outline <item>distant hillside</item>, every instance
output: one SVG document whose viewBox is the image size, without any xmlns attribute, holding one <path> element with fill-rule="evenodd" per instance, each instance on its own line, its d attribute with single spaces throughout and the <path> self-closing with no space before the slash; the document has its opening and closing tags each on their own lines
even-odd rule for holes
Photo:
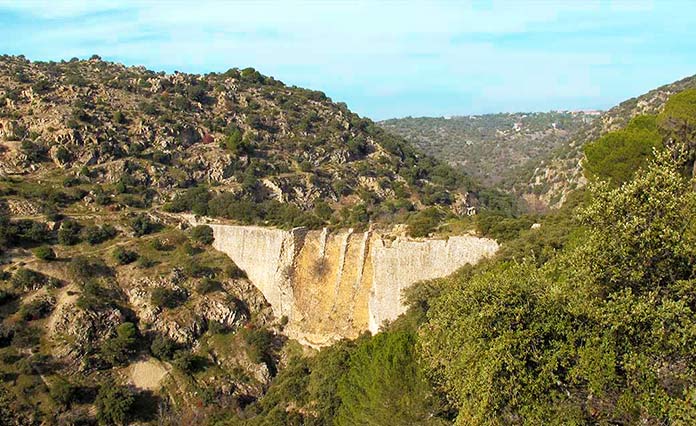
<svg viewBox="0 0 696 426">
<path fill-rule="evenodd" d="M 583 157 L 583 146 L 587 143 L 595 140 L 606 133 L 625 127 L 633 117 L 643 114 L 655 114 L 661 112 L 666 102 L 671 95 L 691 88 L 696 88 L 696 75 L 660 87 L 638 97 L 627 100 L 605 112 L 591 124 L 583 127 L 575 134 L 564 142 L 559 148 L 537 164 L 535 168 L 529 168 L 526 175 L 522 175 L 515 181 L 510 184 L 516 193 L 521 195 L 532 205 L 541 209 L 549 207 L 555 208 L 561 205 L 570 191 L 576 188 L 584 186 L 586 182 L 583 176 L 580 163 Z"/>
<path fill-rule="evenodd" d="M 384 128 L 404 137 L 426 152 L 490 184 L 500 184 L 513 180 L 527 164 L 535 164 L 554 150 L 567 143 L 573 134 L 596 118 L 599 112 L 546 112 L 544 113 L 507 113 L 470 116 L 458 116 L 449 118 L 413 117 L 386 120 L 378 123 Z"/>
<path fill-rule="evenodd" d="M 466 193 L 473 188 L 470 180 L 411 148 L 407 142 L 389 134 L 319 92 L 288 86 L 251 68 L 203 75 L 157 73 L 146 69 L 102 61 L 99 57 L 63 62 L 30 62 L 22 57 L 0 56 L 0 177 L 20 176 L 24 182 L 43 181 L 45 189 L 62 190 L 67 179 L 73 188 L 98 192 L 102 201 L 110 200 L 110 204 L 147 206 L 166 203 L 184 193 L 173 209 L 213 214 L 244 222 L 292 226 L 328 223 L 364 223 L 370 220 L 389 220 L 395 215 L 433 205 L 448 207 L 466 203 Z M 191 187 L 200 187 L 195 195 L 190 193 Z"/>
</svg>

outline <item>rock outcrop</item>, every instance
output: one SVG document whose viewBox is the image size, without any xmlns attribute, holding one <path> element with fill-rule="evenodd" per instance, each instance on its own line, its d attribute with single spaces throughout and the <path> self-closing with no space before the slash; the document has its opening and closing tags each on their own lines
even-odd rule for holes
<svg viewBox="0 0 696 426">
<path fill-rule="evenodd" d="M 326 229 L 313 231 L 297 228 L 290 231 L 269 228 L 208 223 L 214 231 L 214 247 L 230 256 L 235 263 L 246 272 L 251 282 L 258 287 L 271 305 L 276 316 L 288 318 L 287 334 L 311 346 L 325 346 L 343 337 L 353 338 L 366 329 L 376 333 L 384 321 L 393 320 L 407 309 L 401 301 L 401 291 L 419 281 L 446 276 L 466 264 L 474 264 L 495 252 L 499 246 L 495 241 L 470 235 L 450 237 L 446 239 L 415 240 L 402 237 L 392 237 L 378 231 L 355 232 L 351 229 L 330 232 Z"/>
</svg>

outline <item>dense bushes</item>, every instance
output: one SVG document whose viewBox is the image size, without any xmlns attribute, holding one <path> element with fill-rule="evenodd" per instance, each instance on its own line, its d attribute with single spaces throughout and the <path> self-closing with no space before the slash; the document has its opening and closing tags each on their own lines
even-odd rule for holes
<svg viewBox="0 0 696 426">
<path fill-rule="evenodd" d="M 689 90 L 685 90 L 670 97 L 663 110 L 658 117 L 657 121 L 662 133 L 666 136 L 667 144 L 674 150 L 684 149 L 687 171 L 689 167 L 692 176 L 696 176 L 696 89 Z"/>
<path fill-rule="evenodd" d="M 126 322 L 117 327 L 116 336 L 113 337 L 105 341 L 101 346 L 100 353 L 103 359 L 113 365 L 119 365 L 125 363 L 133 352 L 138 333 L 134 323 Z"/>
<path fill-rule="evenodd" d="M 102 259 L 94 257 L 78 256 L 72 259 L 68 268 L 73 277 L 80 279 L 87 279 L 110 274 L 111 272 Z"/>
<path fill-rule="evenodd" d="M 84 310 L 97 311 L 113 306 L 117 296 L 113 290 L 105 286 L 101 285 L 97 280 L 90 279 L 82 283 L 81 288 L 81 293 L 77 301 L 76 305 Z"/>
<path fill-rule="evenodd" d="M 212 244 L 214 240 L 213 231 L 211 227 L 206 225 L 198 225 L 191 229 L 190 234 L 192 239 L 206 245 Z"/>
<path fill-rule="evenodd" d="M 645 165 L 648 159 L 652 157 L 652 150 L 662 146 L 662 138 L 658 130 L 655 116 L 645 116 L 636 117 L 623 129 L 612 132 L 585 146 L 585 160 L 583 167 L 586 175 L 593 179 L 611 180 L 615 187 L 631 179 L 636 170 Z"/>
<path fill-rule="evenodd" d="M 10 221 L 8 216 L 0 212 L 0 248 L 21 245 L 33 245 L 45 243 L 50 243 L 53 236 L 44 223 L 28 220 L 20 220 Z"/>
<path fill-rule="evenodd" d="M 324 223 L 318 218 L 312 214 L 303 211 L 296 206 L 288 203 L 283 203 L 273 200 L 267 200 L 259 203 L 239 198 L 231 194 L 222 194 L 211 199 L 208 205 L 208 215 L 216 217 L 222 217 L 238 221 L 244 224 L 265 224 L 283 227 L 292 227 L 305 226 L 311 228 L 315 228 L 320 226 Z"/>
<path fill-rule="evenodd" d="M 447 417 L 441 410 L 439 400 L 433 393 L 417 362 L 415 338 L 412 330 L 393 331 L 389 330 L 372 337 L 366 334 L 353 341 L 344 340 L 322 350 L 314 356 L 305 358 L 292 357 L 274 380 L 273 384 L 265 396 L 245 410 L 243 417 L 250 418 L 249 424 L 301 424 L 312 425 L 371 424 L 400 426 L 407 424 L 441 425 Z"/>
<path fill-rule="evenodd" d="M 445 215 L 441 210 L 434 208 L 428 208 L 410 216 L 407 222 L 409 235 L 413 237 L 425 237 L 435 231 L 441 220 Z"/>
<path fill-rule="evenodd" d="M 80 235 L 81 227 L 79 223 L 71 220 L 67 220 L 62 222 L 57 234 L 58 242 L 63 245 L 74 245 L 80 242 Z"/>
<path fill-rule="evenodd" d="M 211 293 L 222 290 L 222 286 L 220 282 L 209 278 L 204 278 L 196 285 L 196 292 L 202 295 Z"/>
<path fill-rule="evenodd" d="M 31 269 L 21 268 L 14 273 L 11 279 L 11 283 L 15 288 L 25 290 L 35 290 L 46 284 L 48 278 L 44 275 Z"/>
<path fill-rule="evenodd" d="M 154 356 L 163 361 L 168 361 L 173 359 L 174 354 L 177 349 L 176 343 L 170 339 L 166 337 L 161 335 L 157 335 L 153 340 L 150 347 L 150 351 Z"/>
<path fill-rule="evenodd" d="M 271 355 L 273 340 L 273 334 L 269 331 L 265 329 L 253 329 L 244 331 L 244 339 L 248 346 L 248 355 L 255 363 L 264 363 L 269 364 L 270 369 L 272 360 Z"/>
<path fill-rule="evenodd" d="M 101 425 L 123 425 L 128 424 L 133 415 L 133 409 L 135 402 L 135 395 L 129 388 L 111 383 L 104 383 L 99 389 L 95 402 L 97 410 L 97 419 Z"/>
<path fill-rule="evenodd" d="M 75 398 L 76 394 L 76 388 L 70 382 L 65 379 L 61 377 L 56 377 L 52 382 L 49 389 L 49 393 L 52 399 L 64 407 L 69 407 Z"/>
<path fill-rule="evenodd" d="M 476 220 L 476 226 L 478 231 L 483 235 L 497 240 L 503 242 L 513 240 L 519 237 L 521 232 L 530 228 L 535 223 L 533 217 L 529 216 L 523 216 L 518 218 L 512 217 L 507 217 L 499 214 L 491 213 L 484 211 L 477 215 Z"/>
<path fill-rule="evenodd" d="M 56 258 L 56 254 L 54 250 L 50 247 L 48 246 L 41 246 L 33 250 L 34 255 L 39 259 L 44 260 L 55 260 Z"/>
<path fill-rule="evenodd" d="M 116 228 L 110 225 L 106 224 L 101 226 L 91 226 L 85 227 L 82 231 L 82 236 L 85 241 L 92 245 L 99 244 L 112 238 L 116 236 L 117 232 Z"/>
<path fill-rule="evenodd" d="M 112 255 L 114 259 L 118 264 L 123 265 L 129 264 L 137 260 L 139 257 L 138 253 L 134 251 L 128 250 L 122 247 L 118 247 L 113 251 Z"/>
<path fill-rule="evenodd" d="M 154 222 L 146 215 L 140 214 L 131 220 L 130 225 L 135 237 L 139 237 L 155 232 L 160 229 L 160 225 Z"/>
<path fill-rule="evenodd" d="M 151 301 L 155 306 L 159 306 L 169 308 L 175 308 L 186 300 L 187 296 L 183 291 L 179 291 L 161 287 L 158 287 L 151 290 Z"/>
<path fill-rule="evenodd" d="M 172 363 L 175 367 L 185 373 L 190 374 L 195 372 L 201 369 L 205 366 L 205 361 L 202 357 L 198 356 L 187 350 L 179 350 L 175 352 Z"/>
<path fill-rule="evenodd" d="M 385 332 L 377 335 L 371 339 L 361 342 L 351 354 L 347 372 L 338 381 L 338 390 L 337 394 L 341 401 L 335 420 L 335 425 L 375 424 L 388 425 L 437 424 L 433 416 L 438 410 L 432 396 L 431 387 L 418 364 L 415 351 L 415 336 L 408 332 Z"/>
<path fill-rule="evenodd" d="M 451 402 L 459 408 L 458 423 L 477 425 L 510 424 L 592 424 L 596 423 L 649 424 L 688 424 L 696 421 L 696 411 L 689 401 L 696 375 L 687 365 L 692 357 L 696 326 L 694 257 L 696 253 L 696 193 L 665 154 L 659 154 L 657 162 L 618 189 L 611 190 L 607 183 L 598 186 L 583 216 L 588 231 L 541 267 L 531 262 L 498 264 L 476 274 L 463 274 L 452 279 L 434 302 L 420 334 L 423 357 L 435 381 L 442 384 Z"/>
<path fill-rule="evenodd" d="M 20 318 L 24 321 L 31 321 L 43 318 L 50 314 L 54 306 L 54 301 L 49 298 L 37 298 L 23 305 L 18 312 Z"/>
<path fill-rule="evenodd" d="M 225 270 L 225 273 L 227 277 L 233 279 L 246 278 L 246 273 L 234 263 L 230 264 Z"/>
</svg>

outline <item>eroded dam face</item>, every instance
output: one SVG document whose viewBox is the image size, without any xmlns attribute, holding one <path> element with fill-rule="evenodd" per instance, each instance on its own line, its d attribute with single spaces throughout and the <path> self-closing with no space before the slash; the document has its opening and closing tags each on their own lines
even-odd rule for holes
<svg viewBox="0 0 696 426">
<path fill-rule="evenodd" d="M 272 307 L 276 317 L 288 317 L 287 334 L 305 344 L 317 347 L 328 345 L 342 338 L 354 338 L 367 329 L 375 334 L 384 320 L 393 320 L 407 309 L 401 302 L 401 290 L 419 281 L 446 276 L 466 264 L 474 264 L 495 252 L 499 246 L 494 240 L 469 236 L 456 236 L 445 239 L 414 240 L 401 237 L 390 237 L 376 231 L 354 232 L 350 229 L 337 231 L 296 229 L 289 231 L 270 228 L 207 223 L 214 231 L 214 247 L 228 255 L 246 273 L 253 284 L 258 287 Z"/>
</svg>

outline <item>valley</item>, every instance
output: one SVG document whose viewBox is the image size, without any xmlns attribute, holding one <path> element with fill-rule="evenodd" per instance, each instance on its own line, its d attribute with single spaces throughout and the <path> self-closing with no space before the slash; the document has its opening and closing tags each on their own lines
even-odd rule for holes
<svg viewBox="0 0 696 426">
<path fill-rule="evenodd" d="M 690 424 L 695 421 L 693 356 L 696 339 L 696 195 L 695 191 L 696 79 L 691 77 L 666 85 L 605 111 L 494 114 L 445 118 L 406 118 L 372 122 L 317 91 L 290 86 L 250 68 L 207 74 L 165 73 L 92 58 L 42 62 L 5 54 L 0 61 L 0 425 L 383 425 Z"/>
</svg>

